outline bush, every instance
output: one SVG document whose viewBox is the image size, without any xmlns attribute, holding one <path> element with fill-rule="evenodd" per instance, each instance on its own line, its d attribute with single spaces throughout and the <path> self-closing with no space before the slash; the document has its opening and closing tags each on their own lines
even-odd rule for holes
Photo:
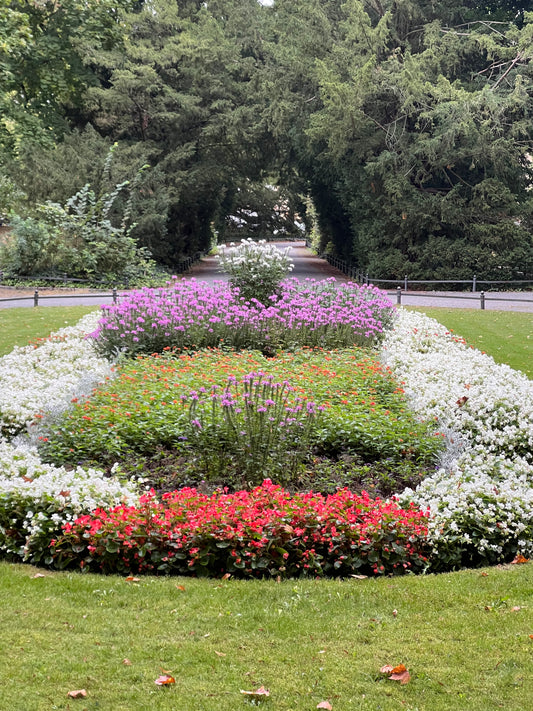
<svg viewBox="0 0 533 711">
<path fill-rule="evenodd" d="M 164 495 L 160 504 L 152 492 L 142 497 L 139 506 L 118 506 L 109 510 L 99 509 L 64 526 L 62 535 L 52 542 L 50 556 L 55 567 L 62 568 L 73 565 L 89 570 L 126 574 L 143 572 L 221 576 L 229 573 L 239 577 L 294 576 L 309 575 L 347 576 L 355 572 L 368 575 L 397 574 L 425 569 L 427 558 L 427 520 L 425 514 L 411 506 L 402 509 L 394 501 L 388 503 L 344 490 L 327 497 L 312 493 L 292 495 L 267 480 L 251 492 L 238 492 L 232 495 L 218 491 L 208 497 L 194 489 L 185 489 Z"/>
<path fill-rule="evenodd" d="M 155 275 L 155 266 L 147 250 L 139 247 L 131 235 L 134 225 L 131 221 L 131 200 L 127 200 L 122 209 L 117 209 L 117 202 L 128 189 L 130 193 L 140 179 L 143 167 L 131 181 L 125 181 L 116 185 L 110 191 L 102 190 L 97 194 L 88 183 L 67 201 L 65 206 L 49 202 L 36 206 L 35 216 L 24 218 L 14 216 L 11 220 L 11 237 L 0 249 L 0 265 L 9 277 L 66 273 L 69 277 L 90 280 L 97 278 L 115 282 L 147 275 Z M 114 147 L 109 152 L 103 171 L 103 178 L 108 177 Z"/>
<path fill-rule="evenodd" d="M 282 280 L 294 267 L 289 257 L 290 247 L 281 250 L 272 244 L 268 244 L 265 240 L 255 241 L 251 239 L 245 239 L 238 244 L 231 243 L 229 247 L 220 244 L 217 256 L 221 270 L 229 274 L 231 285 L 237 289 L 241 299 L 248 301 L 255 299 L 263 304 L 267 305 L 271 296 L 279 294 L 280 284 Z"/>
</svg>

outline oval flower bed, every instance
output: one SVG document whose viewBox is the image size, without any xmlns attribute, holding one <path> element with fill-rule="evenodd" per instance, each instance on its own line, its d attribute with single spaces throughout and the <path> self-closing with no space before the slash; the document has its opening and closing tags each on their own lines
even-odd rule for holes
<svg viewBox="0 0 533 711">
<path fill-rule="evenodd" d="M 119 374 L 126 379 L 123 395 L 109 388 L 108 397 L 121 397 L 120 421 L 125 437 L 148 438 L 137 417 L 128 417 L 143 400 L 136 396 L 126 405 L 132 384 L 145 376 L 162 388 L 156 408 L 147 394 L 151 429 L 168 426 L 168 364 L 161 358 L 154 378 L 131 359 L 127 368 L 115 364 L 111 356 L 96 359 L 92 341 L 85 336 L 97 328 L 98 313 L 82 320 L 75 329 L 65 329 L 43 345 L 20 348 L 0 360 L 0 454 L 0 553 L 13 560 L 106 571 L 265 576 L 379 574 L 444 570 L 509 561 L 517 554 L 533 555 L 533 383 L 519 373 L 466 346 L 436 322 L 424 316 L 399 310 L 395 321 L 384 334 L 381 357 L 407 395 L 408 417 L 400 402 L 396 420 L 411 434 L 413 412 L 447 443 L 434 468 L 407 489 L 395 469 L 401 460 L 389 462 L 385 475 L 395 483 L 398 497 L 387 502 L 343 489 L 330 497 L 311 492 L 291 494 L 268 482 L 248 491 L 205 493 L 187 488 L 158 497 L 143 490 L 133 471 L 127 480 L 120 472 L 120 450 L 105 474 L 99 466 L 80 466 L 75 458 L 61 467 L 59 461 L 43 463 L 36 445 L 72 406 L 72 399 L 88 397 L 96 381 L 121 388 Z M 352 409 L 368 451 L 382 447 L 385 423 L 392 422 L 385 439 L 396 444 L 401 456 L 412 457 L 414 450 L 392 420 L 378 420 L 377 394 L 389 398 L 388 389 L 370 380 L 369 399 L 360 388 L 339 379 L 351 373 L 345 350 L 326 353 L 327 365 L 316 370 L 296 343 L 294 355 L 278 352 L 269 362 L 291 363 L 293 378 L 295 358 L 319 390 L 322 375 L 337 379 L 337 400 L 325 386 L 320 446 L 342 447 Z M 206 353 L 206 375 L 214 374 L 208 361 L 226 356 Z M 331 468 L 326 473 L 335 488 L 340 488 Z M 85 428 L 92 413 L 79 412 Z M 163 341 L 167 323 L 156 323 Z M 306 329 L 294 328 L 291 336 L 306 334 Z M 304 486 L 317 489 L 311 476 Z M 323 435 L 337 432 L 340 442 Z M 371 367 L 364 378 L 378 371 Z M 181 355 L 182 366 L 190 356 Z"/>
</svg>

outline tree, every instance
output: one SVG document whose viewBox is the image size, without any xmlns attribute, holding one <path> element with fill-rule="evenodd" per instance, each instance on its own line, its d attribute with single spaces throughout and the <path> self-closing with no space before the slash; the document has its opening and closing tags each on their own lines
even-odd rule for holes
<svg viewBox="0 0 533 711">
<path fill-rule="evenodd" d="M 358 0 L 349 0 L 342 6 L 344 14 L 332 52 L 315 65 L 319 84 L 316 109 L 309 114 L 306 135 L 321 175 L 329 175 L 329 193 L 315 203 L 323 223 L 341 213 L 344 230 L 331 230 L 324 240 L 332 239 L 338 253 L 351 259 L 377 276 L 399 277 L 406 273 L 413 277 L 471 276 L 473 272 L 491 278 L 510 278 L 524 271 L 533 271 L 533 248 L 530 234 L 531 136 L 531 15 L 526 14 L 524 27 L 520 30 L 513 24 L 504 28 L 486 22 L 455 30 L 435 22 L 425 23 L 422 36 L 404 24 L 407 3 L 395 3 L 393 10 L 382 12 L 374 21 Z"/>
</svg>

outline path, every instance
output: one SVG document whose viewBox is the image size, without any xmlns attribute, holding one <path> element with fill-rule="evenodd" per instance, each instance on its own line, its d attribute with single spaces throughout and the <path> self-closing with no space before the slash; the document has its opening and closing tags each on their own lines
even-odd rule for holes
<svg viewBox="0 0 533 711">
<path fill-rule="evenodd" d="M 324 260 L 315 255 L 301 242 L 275 242 L 276 246 L 280 248 L 290 247 L 290 256 L 295 266 L 291 275 L 301 280 L 308 278 L 319 280 L 334 276 L 338 281 L 349 281 L 348 277 Z M 451 292 L 401 291 L 401 305 L 421 306 L 481 309 L 481 293 Z M 113 303 L 110 292 L 100 292 L 88 289 L 84 290 L 68 289 L 41 289 L 39 293 L 39 305 L 51 306 L 96 305 Z M 486 292 L 485 297 L 485 310 L 511 311 L 533 313 L 533 292 Z M 218 264 L 215 257 L 207 256 L 197 263 L 182 278 L 186 280 L 191 279 L 204 280 L 211 283 L 216 280 L 227 280 L 227 275 L 218 271 Z M 0 287 L 0 308 L 29 307 L 33 306 L 33 290 L 15 290 Z M 387 290 L 390 297 L 396 304 L 397 300 L 397 290 Z"/>
</svg>

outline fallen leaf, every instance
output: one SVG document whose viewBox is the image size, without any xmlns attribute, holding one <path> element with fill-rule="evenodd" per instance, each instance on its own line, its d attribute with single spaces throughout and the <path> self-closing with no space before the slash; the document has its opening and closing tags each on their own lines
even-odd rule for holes
<svg viewBox="0 0 533 711">
<path fill-rule="evenodd" d="M 249 696 L 253 698 L 268 697 L 270 693 L 263 685 L 257 689 L 252 691 L 248 691 L 242 690 L 240 692 L 241 694 Z"/>
<path fill-rule="evenodd" d="M 531 634 L 530 633 L 529 638 L 533 640 L 533 634 Z"/>
<path fill-rule="evenodd" d="M 226 655 L 226 653 L 219 652 L 215 650 L 215 654 L 220 657 L 225 657 Z"/>
<path fill-rule="evenodd" d="M 130 582 L 140 582 L 140 578 L 138 578 L 133 576 L 129 576 L 125 578 L 125 581 Z"/>
<path fill-rule="evenodd" d="M 175 587 L 179 590 L 181 591 L 185 591 L 185 587 L 182 585 L 177 585 L 176 583 Z"/>
<path fill-rule="evenodd" d="M 397 674 L 407 671 L 406 667 L 402 664 L 400 664 L 392 669 L 392 673 Z"/>
<path fill-rule="evenodd" d="M 521 607 L 519 606 L 515 606 L 511 608 L 511 612 L 517 612 L 521 610 Z"/>
<path fill-rule="evenodd" d="M 488 577 L 489 574 L 485 572 L 483 572 L 479 575 L 482 577 Z"/>
<path fill-rule="evenodd" d="M 391 674 L 394 668 L 392 665 L 386 665 L 380 668 L 380 673 L 385 674 Z"/>
<path fill-rule="evenodd" d="M 132 665 L 132 663 L 129 659 L 125 658 L 122 663 L 123 665 L 128 666 Z"/>
<path fill-rule="evenodd" d="M 47 576 L 41 573 L 37 573 L 31 577 L 33 578 L 31 579 L 43 578 L 47 577 Z"/>
<path fill-rule="evenodd" d="M 407 684 L 410 680 L 410 674 L 404 664 L 400 664 L 393 668 L 392 665 L 386 665 L 381 668 L 380 672 L 388 675 L 389 680 L 398 681 L 402 684 Z"/>
<path fill-rule="evenodd" d="M 231 578 L 231 574 L 229 573 L 227 573 L 223 575 L 221 579 L 223 580 L 227 580 Z"/>
<path fill-rule="evenodd" d="M 524 564 L 529 562 L 529 559 L 525 558 L 523 555 L 519 554 L 511 561 L 511 564 Z"/>
<path fill-rule="evenodd" d="M 66 498 L 70 496 L 70 490 L 62 490 L 59 492 L 59 496 Z"/>
<path fill-rule="evenodd" d="M 403 685 L 408 683 L 409 682 L 411 677 L 409 673 L 406 669 L 404 672 L 400 673 L 394 673 L 389 676 L 389 680 L 398 681 Z"/>
<path fill-rule="evenodd" d="M 84 688 L 80 690 L 74 690 L 70 691 L 67 693 L 67 697 L 76 699 L 79 698 L 83 698 L 87 697 L 87 692 Z"/>
<path fill-rule="evenodd" d="M 361 580 L 366 579 L 369 577 L 365 575 L 363 575 L 351 574 L 350 576 L 351 578 Z"/>
<path fill-rule="evenodd" d="M 155 680 L 155 684 L 161 686 L 175 684 L 175 679 L 171 676 L 165 674 L 160 676 Z"/>
<path fill-rule="evenodd" d="M 327 701 L 323 701 L 319 703 L 316 708 L 319 709 L 324 709 L 328 711 L 332 711 L 332 705 Z"/>
<path fill-rule="evenodd" d="M 462 407 L 468 400 L 469 398 L 466 396 L 462 396 L 464 397 L 459 398 L 456 403 L 459 406 L 457 407 Z"/>
</svg>

